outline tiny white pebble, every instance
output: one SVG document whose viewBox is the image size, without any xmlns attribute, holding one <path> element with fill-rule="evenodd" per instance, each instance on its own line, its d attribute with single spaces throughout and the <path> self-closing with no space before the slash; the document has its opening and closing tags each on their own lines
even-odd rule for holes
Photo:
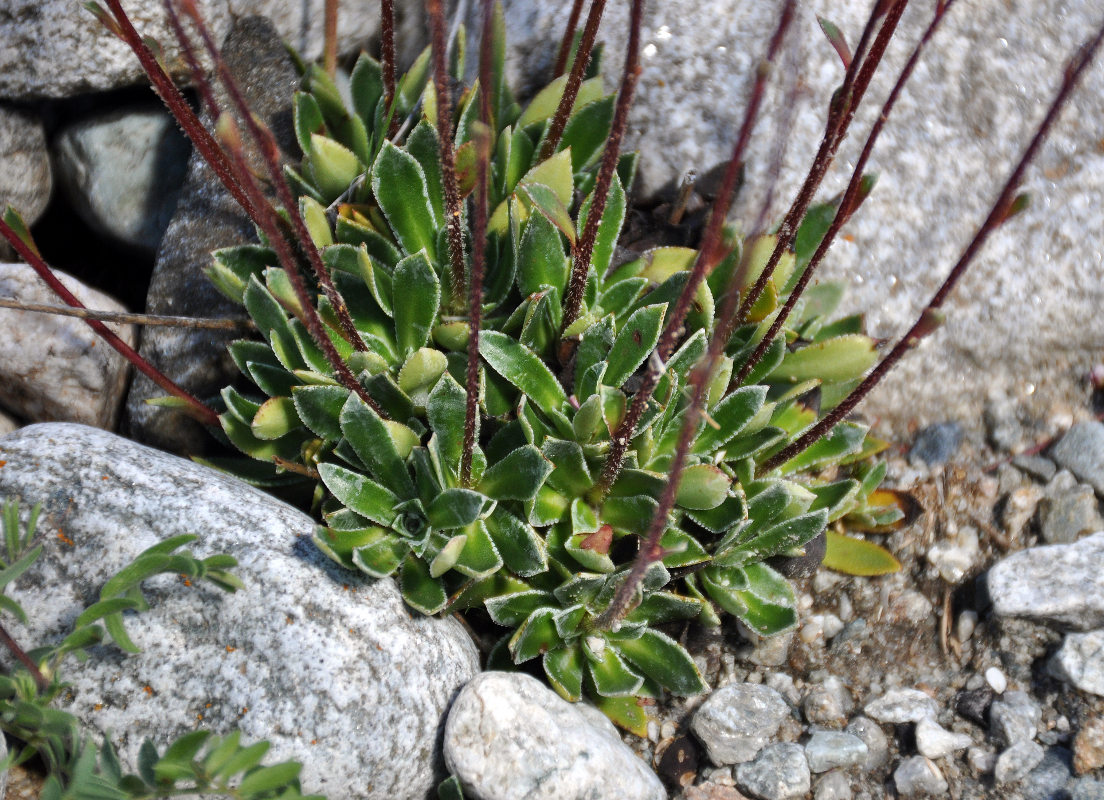
<svg viewBox="0 0 1104 800">
<path fill-rule="evenodd" d="M 966 610 L 961 613 L 956 621 L 955 635 L 960 643 L 964 643 L 970 639 L 975 630 L 978 619 L 978 613 L 972 610 Z"/>
<path fill-rule="evenodd" d="M 998 694 L 1003 694 L 1007 687 L 1007 680 L 1002 671 L 996 667 L 991 667 L 986 670 L 984 675 L 986 681 L 993 690 Z"/>
<path fill-rule="evenodd" d="M 841 621 L 846 622 L 850 620 L 853 614 L 853 606 L 850 597 L 844 593 L 840 595 L 838 609 L 838 616 Z"/>
<path fill-rule="evenodd" d="M 660 734 L 662 739 L 666 739 L 674 736 L 677 731 L 676 725 L 671 720 L 665 720 L 661 726 L 661 732 Z"/>
<path fill-rule="evenodd" d="M 660 725 L 654 720 L 648 721 L 647 730 L 648 739 L 653 742 L 658 742 L 660 738 Z"/>
</svg>

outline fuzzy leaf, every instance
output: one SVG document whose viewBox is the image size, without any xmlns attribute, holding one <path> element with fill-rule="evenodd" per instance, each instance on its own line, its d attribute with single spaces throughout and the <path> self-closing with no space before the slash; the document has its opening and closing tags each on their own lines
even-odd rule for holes
<svg viewBox="0 0 1104 800">
<path fill-rule="evenodd" d="M 555 467 L 535 446 L 527 445 L 518 448 L 488 469 L 478 487 L 480 492 L 494 500 L 528 500 L 534 496 Z"/>
<path fill-rule="evenodd" d="M 701 572 L 702 582 L 708 595 L 726 611 L 735 616 L 761 635 L 768 636 L 783 632 L 793 627 L 797 620 L 795 599 L 792 586 L 784 577 L 763 564 L 748 564 L 743 567 L 711 568 Z"/>
<path fill-rule="evenodd" d="M 721 504 L 728 495 L 728 491 L 731 485 L 731 480 L 721 469 L 711 464 L 697 464 L 684 469 L 679 484 L 676 501 L 679 506 L 690 509 L 706 510 L 714 508 Z"/>
<path fill-rule="evenodd" d="M 339 501 L 351 510 L 381 525 L 390 526 L 395 520 L 395 507 L 399 501 L 398 497 L 388 489 L 363 475 L 335 464 L 326 463 L 319 465 L 319 473 L 323 482 Z"/>
<path fill-rule="evenodd" d="M 385 141 L 372 170 L 372 188 L 378 202 L 395 234 L 406 253 L 411 255 L 425 249 L 431 260 L 436 258 L 436 240 L 437 226 L 423 170 L 414 157 Z"/>
<path fill-rule="evenodd" d="M 617 336 L 609 352 L 607 359 L 608 364 L 603 382 L 605 386 L 619 387 L 629 378 L 644 361 L 655 347 L 660 335 L 667 307 L 664 303 L 644 306 L 633 313 L 624 324 Z"/>
<path fill-rule="evenodd" d="M 766 398 L 767 386 L 745 386 L 731 393 L 711 409 L 709 416 L 713 424 L 705 424 L 694 443 L 693 452 L 699 454 L 711 454 L 722 447 L 742 430 L 762 408 Z"/>
<path fill-rule="evenodd" d="M 549 568 L 544 542 L 535 529 L 504 509 L 502 505 L 498 505 L 484 521 L 488 532 L 507 567 L 522 578 L 545 572 Z"/>
<path fill-rule="evenodd" d="M 476 521 L 483 513 L 488 501 L 486 497 L 479 493 L 471 490 L 455 488 L 444 490 L 433 499 L 426 509 L 427 519 L 434 528 L 446 530 L 465 527 Z"/>
<path fill-rule="evenodd" d="M 611 265 L 616 243 L 622 230 L 627 208 L 625 191 L 619 178 L 615 175 L 606 201 L 606 205 L 599 226 L 590 263 L 597 275 L 604 276 Z M 579 213 L 579 231 L 581 235 L 593 198 L 593 194 L 587 198 Z M 611 310 L 608 306 L 604 306 L 607 310 Z"/>
<path fill-rule="evenodd" d="M 440 282 L 425 253 L 418 252 L 400 261 L 392 275 L 393 300 L 396 340 L 405 358 L 428 342 L 431 329 L 436 321 L 441 297 Z"/>
<path fill-rule="evenodd" d="M 574 245 L 576 237 L 574 226 L 566 206 L 552 189 L 542 184 L 523 180 L 517 189 L 541 212 L 539 216 L 543 216 L 550 222 Z"/>
<path fill-rule="evenodd" d="M 331 202 L 341 196 L 361 173 L 364 168 L 356 154 L 341 144 L 328 137 L 311 133 L 308 162 L 317 187 L 326 201 Z"/>
<path fill-rule="evenodd" d="M 571 149 L 572 157 L 572 168 L 575 173 L 579 173 L 597 157 L 604 147 L 610 131 L 616 97 L 611 95 L 584 106 L 572 115 L 564 129 L 558 149 L 563 150 Z"/>
<path fill-rule="evenodd" d="M 616 647 L 625 658 L 644 673 L 646 677 L 674 693 L 683 696 L 693 695 L 703 692 L 706 687 L 698 670 L 691 657 L 682 646 L 666 635 L 647 628 L 639 638 L 616 641 Z"/>
<path fill-rule="evenodd" d="M 411 555 L 404 560 L 400 573 L 400 586 L 404 600 L 415 609 L 427 615 L 433 615 L 444 609 L 448 601 L 447 594 L 439 581 L 431 576 L 428 565 L 419 558 Z"/>
<path fill-rule="evenodd" d="M 566 403 L 566 395 L 558 381 L 539 356 L 509 336 L 496 331 L 485 330 L 480 333 L 480 355 L 499 374 L 529 397 L 540 408 L 548 412 L 560 410 Z"/>
<path fill-rule="evenodd" d="M 509 648 L 515 664 L 520 664 L 563 644 L 553 622 L 553 609 L 545 608 L 532 613 L 510 639 Z"/>
<path fill-rule="evenodd" d="M 795 383 L 811 379 L 818 378 L 827 383 L 847 381 L 862 377 L 877 360 L 877 355 L 872 338 L 860 335 L 848 335 L 812 344 L 793 352 L 787 353 L 782 362 L 771 374 L 772 380 L 787 380 Z"/>
<path fill-rule="evenodd" d="M 597 650 L 584 646 L 587 662 L 588 671 L 598 694 L 607 697 L 622 697 L 636 694 L 643 682 L 643 677 L 632 670 L 613 647 L 607 646 L 604 640 L 598 639 L 602 646 Z"/>
<path fill-rule="evenodd" d="M 577 702 L 582 696 L 583 659 L 578 645 L 568 645 L 547 651 L 543 659 L 543 666 L 550 683 L 557 693 L 562 697 L 570 702 Z"/>
<path fill-rule="evenodd" d="M 556 226 L 543 213 L 530 216 L 521 239 L 518 257 L 517 283 L 523 297 L 535 294 L 545 286 L 553 287 L 562 294 L 567 280 L 568 264 Z"/>
<path fill-rule="evenodd" d="M 748 540 L 717 554 L 714 562 L 719 566 L 739 566 L 762 561 L 770 557 L 784 552 L 792 548 L 801 546 L 816 536 L 825 529 L 827 522 L 827 511 L 820 510 L 797 516 L 777 524 Z"/>
<path fill-rule="evenodd" d="M 286 397 L 271 397 L 260 406 L 252 422 L 252 431 L 254 435 L 263 440 L 275 440 L 302 426 L 291 399 Z"/>
<path fill-rule="evenodd" d="M 503 566 L 503 560 L 498 551 L 483 522 L 481 521 L 468 528 L 465 544 L 454 567 L 459 572 L 475 579 L 482 579 L 498 571 Z"/>
<path fill-rule="evenodd" d="M 401 498 L 413 498 L 416 492 L 407 467 L 400 457 L 394 442 L 387 427 L 377 413 L 355 395 L 351 394 L 341 412 L 340 425 L 345 437 L 361 460 L 381 483 Z"/>
<path fill-rule="evenodd" d="M 507 627 L 516 628 L 535 611 L 542 608 L 550 609 L 556 604 L 552 594 L 543 591 L 531 590 L 489 598 L 484 602 L 489 615 L 496 624 Z"/>
<path fill-rule="evenodd" d="M 901 569 L 901 564 L 888 550 L 873 542 L 846 536 L 830 530 L 827 533 L 827 549 L 822 563 L 825 567 L 851 575 L 872 576 L 894 573 Z"/>
<path fill-rule="evenodd" d="M 840 422 L 828 433 L 805 450 L 779 467 L 780 473 L 787 474 L 801 470 L 806 470 L 819 466 L 838 462 L 844 457 L 860 450 L 868 430 L 867 426 L 848 422 Z"/>
</svg>

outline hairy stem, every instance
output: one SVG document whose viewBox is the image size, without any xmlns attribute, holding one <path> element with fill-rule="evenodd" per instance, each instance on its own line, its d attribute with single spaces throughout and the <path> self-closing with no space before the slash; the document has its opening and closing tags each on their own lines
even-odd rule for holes
<svg viewBox="0 0 1104 800">
<path fill-rule="evenodd" d="M 205 424 L 218 427 L 219 422 L 217 413 L 174 382 L 155 367 L 99 320 L 88 318 L 86 322 L 92 330 L 158 386 L 170 394 L 184 401 L 192 413 Z M 47 284 L 67 305 L 79 309 L 85 308 L 78 298 L 59 280 L 34 248 L 28 245 L 5 220 L 0 219 L 0 233 Z"/>
<path fill-rule="evenodd" d="M 763 338 L 733 379 L 733 384 L 738 386 L 759 362 L 789 317 L 840 230 L 857 207 L 863 185 L 863 172 L 879 136 L 892 111 L 901 92 L 915 68 L 923 51 L 943 19 L 946 11 L 954 4 L 955 0 L 950 0 L 938 7 L 930 24 L 916 45 L 873 125 L 854 168 L 840 205 L 833 220 L 815 252 Z"/>
<path fill-rule="evenodd" d="M 606 0 L 592 0 L 591 5 L 577 52 L 565 85 L 564 92 L 542 143 L 539 158 L 540 162 L 550 158 L 556 151 L 577 97 L 585 71 L 589 64 Z"/>
<path fill-rule="evenodd" d="M 552 77 L 556 78 L 563 74 L 567 65 L 582 9 L 585 0 L 573 0 L 572 6 L 553 70 Z"/>
<path fill-rule="evenodd" d="M 472 262 L 469 286 L 469 335 L 467 353 L 465 422 L 460 471 L 461 486 L 468 486 L 471 478 L 471 464 L 478 430 L 479 358 L 479 339 L 482 321 L 482 294 L 488 218 L 488 169 L 490 157 L 491 129 L 490 89 L 492 77 L 493 44 L 492 40 L 493 14 L 492 0 L 483 0 L 481 42 L 479 73 L 480 77 L 480 111 L 481 125 L 476 135 L 476 178 L 472 243 Z"/>
<path fill-rule="evenodd" d="M 450 257 L 451 271 L 451 301 L 454 306 L 461 306 L 465 282 L 465 273 L 461 205 L 456 173 L 452 125 L 452 108 L 447 67 L 447 42 L 445 20 L 441 0 L 426 0 L 426 7 L 430 20 L 432 49 L 434 65 L 434 82 L 437 104 L 436 117 Z M 486 90 L 481 87 L 481 92 L 485 94 Z"/>
<path fill-rule="evenodd" d="M 667 320 L 656 349 L 660 361 L 666 363 L 682 333 L 686 314 L 701 283 L 723 256 L 720 246 L 723 224 L 730 205 L 743 154 L 757 118 L 771 64 L 779 49 L 793 18 L 794 1 L 788 0 L 782 9 L 777 26 L 760 67 L 753 78 L 749 100 L 731 157 L 727 165 L 721 189 L 715 200 L 696 260 L 686 284 Z M 651 365 L 646 372 L 641 386 L 634 395 L 628 411 L 615 433 L 595 491 L 595 497 L 605 498 L 620 473 L 629 443 L 662 372 Z"/>
<path fill-rule="evenodd" d="M 128 324 L 213 330 L 246 330 L 255 329 L 255 325 L 249 320 L 238 320 L 226 318 L 200 318 L 116 312 L 25 302 L 7 298 L 0 298 L 0 307 L 17 310 L 95 320 L 119 324 Z"/>
<path fill-rule="evenodd" d="M 634 0 L 631 11 L 630 31 L 623 72 L 609 138 L 606 143 L 601 164 L 597 175 L 593 197 L 583 231 L 574 250 L 572 271 L 564 301 L 563 328 L 570 326 L 577 318 L 581 310 L 588 272 L 601 220 L 604 213 L 620 154 L 620 147 L 627 127 L 628 117 L 640 73 L 639 56 L 639 44 L 643 10 L 643 0 Z"/>
<path fill-rule="evenodd" d="M 30 673 L 40 691 L 44 691 L 49 688 L 50 682 L 26 652 L 14 639 L 4 627 L 0 624 L 0 641 L 9 651 Z"/>
<path fill-rule="evenodd" d="M 1048 111 L 994 203 L 988 216 L 916 321 L 890 352 L 838 406 L 794 442 L 761 465 L 760 472 L 766 474 L 800 453 L 823 436 L 856 407 L 899 361 L 910 350 L 937 327 L 940 321 L 939 310 L 978 253 L 990 234 L 1004 222 L 1026 170 L 1035 157 L 1083 74 L 1091 63 L 1104 37 L 1104 25 L 1079 50 L 1066 68 L 1061 85 Z"/>
<path fill-rule="evenodd" d="M 334 77 L 336 73 L 338 44 L 337 37 L 337 29 L 339 6 L 339 0 L 325 0 L 324 11 L 324 53 L 323 57 L 324 69 L 330 77 Z"/>
</svg>

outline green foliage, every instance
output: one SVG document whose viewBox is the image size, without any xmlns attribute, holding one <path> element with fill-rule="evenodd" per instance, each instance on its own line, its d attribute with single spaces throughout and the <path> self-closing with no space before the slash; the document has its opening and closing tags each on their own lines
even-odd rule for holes
<svg viewBox="0 0 1104 800">
<path fill-rule="evenodd" d="M 631 434 L 624 468 L 609 488 L 597 485 L 604 463 L 698 255 L 692 248 L 657 247 L 624 264 L 613 259 L 624 217 L 632 160 L 624 160 L 600 222 L 579 315 L 565 330 L 563 306 L 574 254 L 593 196 L 598 158 L 612 123 L 614 104 L 596 79 L 585 81 L 556 153 L 543 162 L 537 156 L 564 86 L 560 77 L 521 108 L 495 73 L 476 427 L 470 482 L 461 482 L 466 412 L 466 355 L 472 334 L 464 287 L 452 286 L 435 118 L 439 108 L 424 56 L 401 81 L 396 115 L 411 118 L 405 140 L 389 141 L 380 65 L 363 54 L 351 74 L 352 108 L 320 68 L 307 71 L 294 114 L 304 161 L 293 174 L 311 231 L 364 347 L 345 340 L 331 302 L 316 290 L 312 299 L 334 347 L 372 402 L 351 390 L 307 333 L 303 310 L 264 244 L 219 251 L 209 275 L 253 317 L 265 342 L 236 341 L 230 353 L 256 388 L 248 397 L 228 387 L 221 421 L 228 439 L 257 461 L 297 465 L 293 473 L 274 466 L 267 480 L 316 482 L 322 491 L 317 546 L 342 566 L 377 577 L 396 576 L 407 604 L 427 615 L 483 607 L 505 632 L 491 660 L 498 666 L 540 659 L 551 686 L 571 701 L 588 694 L 619 724 L 639 730 L 643 713 L 636 699 L 666 690 L 687 696 L 704 690 L 702 676 L 674 636 L 687 620 L 715 626 L 726 613 L 766 636 L 796 625 L 795 592 L 768 560 L 798 553 L 831 522 L 877 515 L 867 502 L 881 478 L 864 464 L 880 447 L 861 424 L 845 422 L 800 455 L 767 472 L 761 466 L 834 407 L 874 363 L 875 342 L 863 334 L 861 317 L 833 317 L 841 287 L 825 283 L 808 290 L 743 386 L 730 379 L 764 337 L 836 211 L 834 203 L 814 207 L 745 323 L 734 330 L 714 375 L 661 542 L 662 556 L 649 567 L 629 612 L 612 630 L 597 623 L 623 582 L 655 512 L 689 411 L 688 375 L 704 354 L 726 291 L 745 293 L 762 272 L 776 238 L 748 240 L 729 230 L 733 251 L 697 289 L 679 341 Z M 461 92 L 454 115 L 457 164 L 470 163 L 480 87 Z M 745 248 L 750 248 L 743 284 L 730 287 Z M 461 165 L 456 178 L 464 195 L 474 183 Z"/>
<path fill-rule="evenodd" d="M 109 738 L 97 746 L 72 714 L 52 707 L 52 702 L 69 687 L 59 675 L 63 660 L 68 654 L 85 661 L 90 655 L 87 649 L 109 636 L 126 651 L 138 652 L 124 629 L 122 611 L 148 609 L 139 587 L 143 579 L 165 573 L 206 580 L 227 591 L 235 591 L 242 584 L 227 570 L 237 564 L 231 556 L 217 555 L 200 560 L 179 548 L 197 537 L 180 535 L 147 549 L 108 581 L 101 590 L 101 598 L 76 618 L 72 631 L 57 644 L 23 652 L 16 643 L 8 645 L 14 654 L 35 664 L 37 675 L 24 666 L 0 677 L 0 728 L 23 744 L 13 749 L 3 768 L 38 756 L 49 771 L 39 796 L 44 800 L 141 800 L 178 794 L 227 797 L 242 800 L 321 798 L 301 795 L 298 780 L 300 764 L 289 762 L 266 766 L 261 763 L 270 743 L 241 744 L 239 732 L 219 737 L 203 729 L 185 734 L 160 752 L 149 738 L 140 749 L 137 774 L 125 774 Z M 8 500 L 0 510 L 3 526 L 3 568 L 0 572 L 0 589 L 4 589 L 35 562 L 43 550 L 40 545 L 32 547 L 39 507 L 33 508 L 25 526 L 21 526 L 17 502 Z M 0 608 L 25 623 L 26 614 L 19 604 L 5 594 L 0 594 Z"/>
</svg>

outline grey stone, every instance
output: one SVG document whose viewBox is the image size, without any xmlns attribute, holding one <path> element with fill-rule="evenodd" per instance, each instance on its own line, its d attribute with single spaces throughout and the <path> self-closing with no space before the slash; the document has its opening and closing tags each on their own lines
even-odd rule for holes
<svg viewBox="0 0 1104 800">
<path fill-rule="evenodd" d="M 99 430 L 72 424 L 32 425 L 0 439 L 0 496 L 16 497 L 24 509 L 42 501 L 43 555 L 10 594 L 32 612 L 30 627 L 13 626 L 16 640 L 45 644 L 60 641 L 81 608 L 97 599 L 103 582 L 147 547 L 181 533 L 200 536 L 190 547 L 199 556 L 225 552 L 239 560 L 235 571 L 246 587 L 230 595 L 200 584 L 189 588 L 173 575 L 147 581 L 144 588 L 152 609 L 128 619 L 127 626 L 141 653 L 130 656 L 106 646 L 84 665 L 66 665 L 73 688 L 61 705 L 96 732 L 113 731 L 125 769 L 134 771 L 140 742 L 149 735 L 160 746 L 197 726 L 197 713 L 217 733 L 240 729 L 244 741 L 271 740 L 268 759 L 303 761 L 302 790 L 346 798 L 423 800 L 440 778 L 439 724 L 455 692 L 478 672 L 478 653 L 458 622 L 411 614 L 392 580 L 373 581 L 335 566 L 311 544 L 314 522 L 303 513 L 231 477 Z"/>
<path fill-rule="evenodd" d="M 1104 423 L 1097 421 L 1077 423 L 1069 429 L 1050 451 L 1050 455 L 1060 466 L 1070 470 L 1078 479 L 1091 485 L 1100 496 L 1104 497 Z"/>
<path fill-rule="evenodd" d="M 146 312 L 171 315 L 244 318 L 244 311 L 221 294 L 204 275 L 212 250 L 255 241 L 253 225 L 198 154 L 193 154 L 185 186 L 175 213 L 161 244 L 148 293 Z M 290 102 L 300 79 L 270 24 L 254 17 L 237 24 L 223 45 L 225 59 L 255 113 L 273 129 L 281 146 L 289 153 L 294 148 L 289 115 Z M 145 330 L 140 352 L 179 385 L 201 398 L 214 396 L 240 375 L 225 346 L 240 335 L 230 331 L 158 327 Z M 179 411 L 150 406 L 145 401 L 164 392 L 145 377 L 137 377 L 127 397 L 125 430 L 132 438 L 164 449 L 191 454 L 201 453 L 212 444 L 210 434 L 195 420 Z"/>
<path fill-rule="evenodd" d="M 846 775 L 840 771 L 833 771 L 822 776 L 816 785 L 814 792 L 814 800 L 851 800 L 853 794 L 850 783 Z"/>
<path fill-rule="evenodd" d="M 556 800 L 618 800 L 631 797 L 646 800 L 664 800 L 667 796 L 658 778 L 622 741 L 611 723 L 599 714 L 582 713 L 586 706 L 568 703 L 530 675 L 490 672 L 479 675 L 460 691 L 447 718 L 444 735 L 444 754 L 449 771 L 458 777 L 466 791 L 483 800 L 506 800 L 516 798 Z"/>
<path fill-rule="evenodd" d="M 1069 800 L 1100 800 L 1104 795 L 1104 780 L 1099 780 L 1088 776 L 1084 776 L 1072 782 L 1069 787 Z"/>
<path fill-rule="evenodd" d="M 128 362 L 108 345 L 80 318 L 0 308 L 0 404 L 22 417 L 34 421 L 73 421 L 105 428 L 114 427 L 126 387 Z M 65 305 L 28 265 L 22 264 L 0 264 L 0 295 L 30 303 Z M 118 301 L 83 284 L 74 277 L 55 270 L 55 275 L 86 307 L 109 311 L 127 311 Z M 127 344 L 134 346 L 136 338 L 135 326 L 108 324 Z"/>
<path fill-rule="evenodd" d="M 1057 471 L 1057 467 L 1051 459 L 1036 455 L 1030 456 L 1021 454 L 1012 459 L 1012 464 L 1022 471 L 1034 478 L 1045 482 L 1051 480 Z"/>
<path fill-rule="evenodd" d="M 864 770 L 870 770 L 877 769 L 888 761 L 889 753 L 889 747 L 887 737 L 879 725 L 873 720 L 864 716 L 857 716 L 849 722 L 844 731 L 858 737 L 867 745 L 868 751 L 866 759 L 860 767 Z"/>
<path fill-rule="evenodd" d="M 122 110 L 80 121 L 63 130 L 55 142 L 59 182 L 65 187 L 76 210 L 91 227 L 126 244 L 152 251 L 156 249 L 175 209 L 187 168 L 190 144 L 163 106 Z"/>
<path fill-rule="evenodd" d="M 1097 630 L 1086 633 L 1072 633 L 1065 636 L 1062 646 L 1048 663 L 1048 671 L 1054 676 L 1071 684 L 1078 689 L 1104 697 L 1104 630 Z"/>
<path fill-rule="evenodd" d="M 847 686 L 837 676 L 829 676 L 823 681 L 810 687 L 802 706 L 802 710 L 808 723 L 832 726 L 838 726 L 844 724 L 854 707 L 854 702 Z"/>
<path fill-rule="evenodd" d="M 1092 487 L 1082 484 L 1069 490 L 1044 498 L 1039 505 L 1039 514 L 1040 528 L 1043 540 L 1050 544 L 1062 544 L 1074 542 L 1082 536 L 1104 529 L 1104 522 L 1098 510 L 1097 499 Z"/>
<path fill-rule="evenodd" d="M 5 206 L 10 204 L 19 212 L 28 225 L 33 225 L 41 215 L 50 200 L 52 189 L 52 176 L 50 160 L 44 131 L 40 121 L 28 113 L 0 106 L 0 202 Z M 0 239 L 1 247 L 7 247 L 7 241 Z"/>
<path fill-rule="evenodd" d="M 1012 690 L 1006 692 L 993 701 L 989 711 L 990 731 L 996 741 L 1010 747 L 1019 742 L 1033 740 L 1042 717 L 1042 710 L 1033 698 L 1023 691 Z"/>
<path fill-rule="evenodd" d="M 835 731 L 815 731 L 805 746 L 805 753 L 809 768 L 814 773 L 821 773 L 839 767 L 846 767 L 862 764 L 870 753 L 865 742 L 853 734 Z"/>
<path fill-rule="evenodd" d="M 996 763 L 996 753 L 979 746 L 969 747 L 967 754 L 967 762 L 976 776 L 984 775 L 992 772 Z"/>
<path fill-rule="evenodd" d="M 1104 540 L 1104 532 L 1099 532 L 1070 544 L 1038 546 L 1017 552 L 1002 559 L 988 571 L 986 582 L 994 613 L 1002 617 L 1023 617 L 1038 622 L 1082 630 L 1104 627 Z M 1062 591 L 1055 591 L 1055 576 L 1061 575 Z"/>
<path fill-rule="evenodd" d="M 762 684 L 734 683 L 715 690 L 696 711 L 691 722 L 691 730 L 704 746 L 711 761 L 718 766 L 740 763 L 750 761 L 771 740 L 790 713 L 790 707 L 776 690 Z"/>
<path fill-rule="evenodd" d="M 935 716 L 939 710 L 935 700 L 922 691 L 915 689 L 892 689 L 879 698 L 867 703 L 864 709 L 866 715 L 882 722 L 899 724 L 910 722 L 917 722 L 928 716 Z"/>
<path fill-rule="evenodd" d="M 918 722 L 915 729 L 915 736 L 917 749 L 920 754 L 932 759 L 948 756 L 959 750 L 965 749 L 973 743 L 971 738 L 967 735 L 950 731 L 943 728 L 931 717 L 926 717 Z"/>
<path fill-rule="evenodd" d="M 922 429 L 917 435 L 909 452 L 910 460 L 917 459 L 931 466 L 942 464 L 949 460 L 955 454 L 963 438 L 963 429 L 959 423 L 951 421 L 934 424 Z"/>
<path fill-rule="evenodd" d="M 788 798 L 804 797 L 811 785 L 810 772 L 802 746 L 790 743 L 778 743 L 764 748 L 754 760 L 737 766 L 734 770 L 737 785 L 740 790 L 759 800 L 784 800 Z"/>
<path fill-rule="evenodd" d="M 835 244 L 821 272 L 848 281 L 847 310 L 866 312 L 874 335 L 898 337 L 912 323 L 989 210 L 992 199 L 1050 101 L 1065 59 L 1098 22 L 1099 5 L 1091 0 L 1042 0 L 1010 6 L 1003 0 L 972 2 L 969 14 L 949 14 L 893 112 L 870 165 L 880 173 L 879 185 L 848 225 L 849 241 Z M 901 430 L 913 418 L 922 425 L 954 417 L 976 430 L 986 395 L 992 388 L 1025 403 L 1035 417 L 1077 395 L 1079 378 L 1098 360 L 1102 344 L 1098 322 L 1104 289 L 1098 280 L 1103 254 L 1099 239 L 1082 233 L 1104 229 L 1104 212 L 1099 203 L 1098 138 L 1090 121 L 1104 117 L 1104 97 L 1086 84 L 1038 162 L 1026 188 L 1046 198 L 994 234 L 949 302 L 954 309 L 943 329 L 906 358 L 866 402 L 867 411 Z M 643 34 L 643 67 L 628 145 L 642 149 L 640 191 L 648 195 L 693 167 L 702 172 L 728 158 L 746 106 L 747 88 L 777 21 L 777 0 L 677 0 L 647 5 Z M 794 76 L 799 92 L 770 91 L 746 161 L 748 186 L 735 213 L 750 227 L 772 176 L 780 113 L 792 110 L 795 119 L 776 189 L 773 219 L 781 219 L 808 167 L 823 132 L 829 98 L 844 76 L 841 64 L 816 27 L 816 14 L 833 19 L 854 46 L 871 4 L 815 0 L 805 6 L 790 32 L 790 41 L 803 45 L 789 62 L 783 55 L 775 74 Z M 564 26 L 563 0 L 510 0 L 506 13 L 516 75 L 545 77 Z M 824 197 L 842 190 L 847 172 L 909 50 L 930 18 L 930 6 L 909 4 L 898 36 L 821 190 Z M 629 24 L 626 4 L 608 6 L 602 30 L 609 73 L 620 71 Z M 1036 269 L 1011 275 L 1006 267 L 1027 254 L 1041 254 Z"/>
<path fill-rule="evenodd" d="M 107 31 L 81 5 L 62 0 L 7 0 L 0 11 L 0 24 L 5 32 L 5 47 L 0 50 L 0 98 L 63 97 L 143 83 L 146 79 L 130 49 Z M 324 0 L 303 0 L 292 3 L 281 0 L 202 0 L 197 4 L 218 42 L 238 19 L 257 14 L 270 17 L 283 37 L 310 60 L 322 53 Z M 163 45 L 166 61 L 177 76 L 185 76 L 185 64 L 169 28 L 161 0 L 133 0 L 123 5 L 140 34 L 151 36 Z M 338 30 L 339 50 L 354 53 L 378 32 L 379 5 L 359 3 L 341 3 Z M 398 3 L 400 13 L 405 4 Z"/>
<path fill-rule="evenodd" d="M 1018 788 L 1024 800 L 1065 800 L 1068 796 L 1066 789 L 1072 775 L 1070 766 L 1071 760 L 1070 751 L 1062 747 L 1050 747 L 1045 750 L 1043 758 L 1022 780 Z"/>
<path fill-rule="evenodd" d="M 738 651 L 738 656 L 758 666 L 776 667 L 786 663 L 795 632 L 790 631 L 772 636 L 762 636 L 741 624 L 739 628 L 741 636 L 749 642 Z"/>
<path fill-rule="evenodd" d="M 994 770 L 994 777 L 997 783 L 1005 783 L 1016 782 L 1023 778 L 1043 760 L 1044 750 L 1042 746 L 1032 740 L 1020 740 L 1002 752 L 997 758 Z"/>
<path fill-rule="evenodd" d="M 893 776 L 899 795 L 907 797 L 930 795 L 941 796 L 947 791 L 948 785 L 940 770 L 934 762 L 922 756 L 913 756 L 903 760 L 894 771 Z"/>
</svg>

